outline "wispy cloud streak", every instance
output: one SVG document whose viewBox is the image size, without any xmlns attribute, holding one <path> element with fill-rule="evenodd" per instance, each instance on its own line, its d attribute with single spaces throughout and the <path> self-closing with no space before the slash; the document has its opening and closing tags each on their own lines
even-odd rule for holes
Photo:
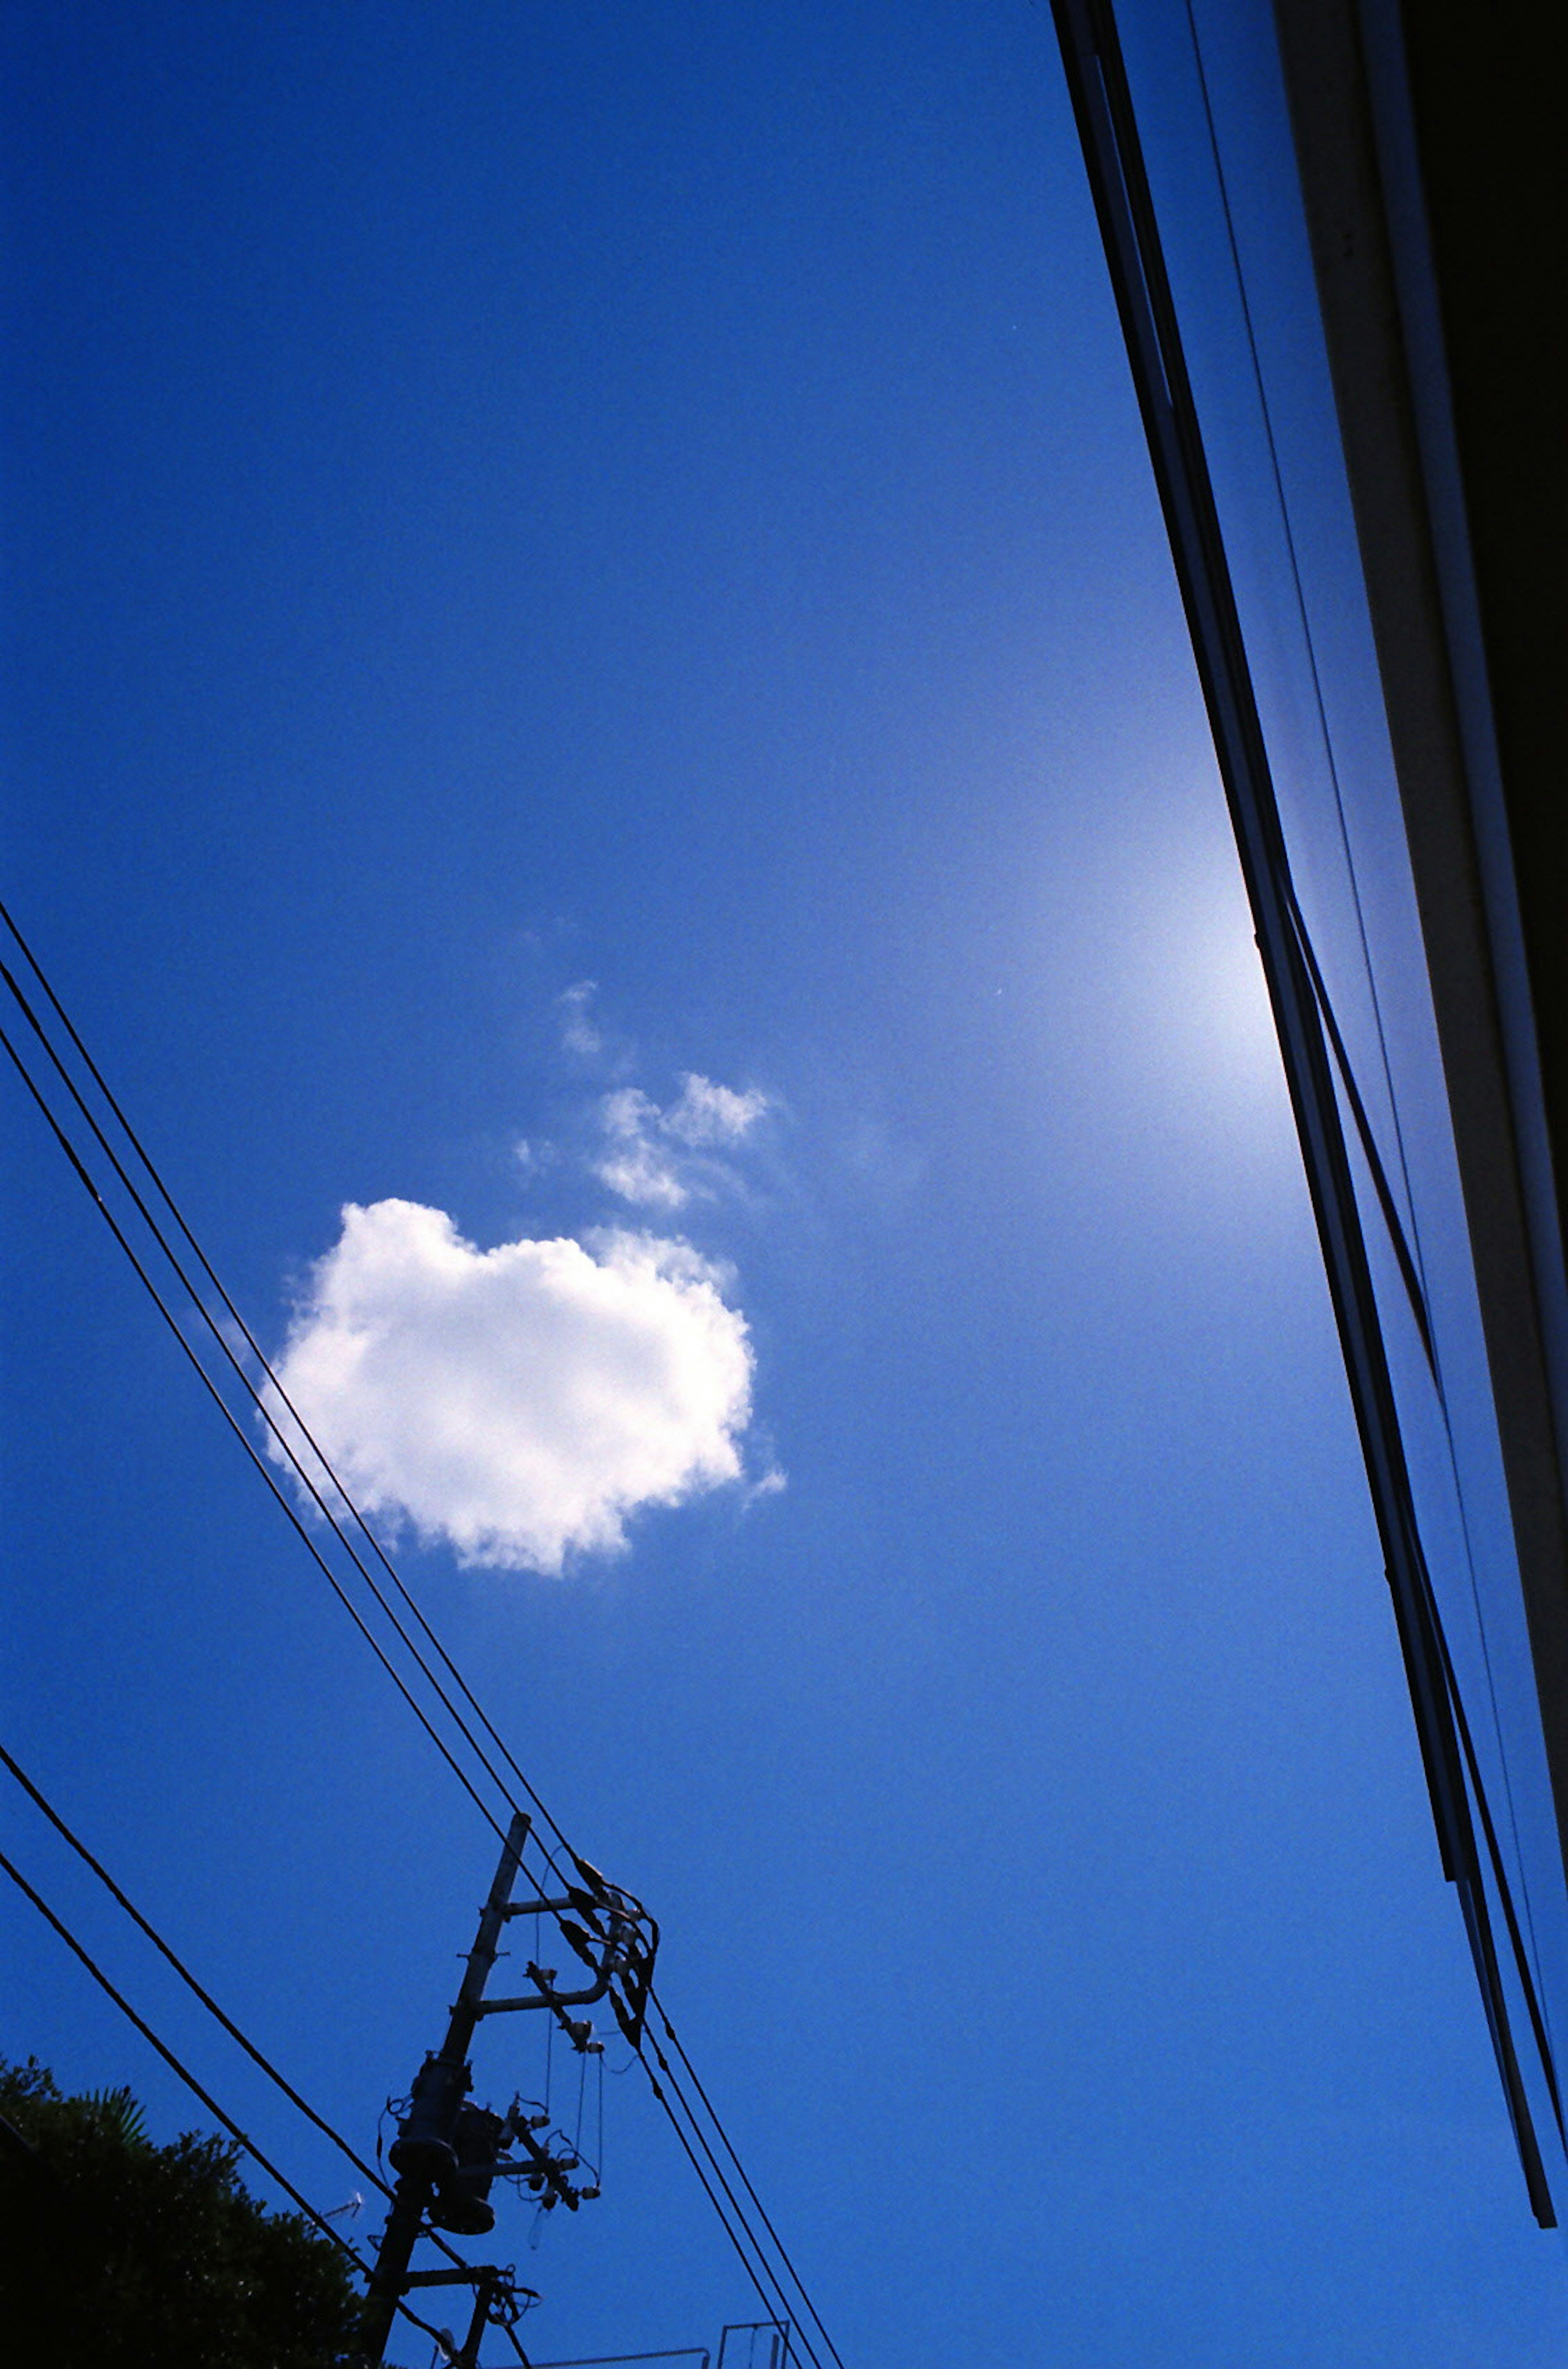
<svg viewBox="0 0 1568 2369">
<path fill-rule="evenodd" d="M 709 1198 L 718 1186 L 736 1183 L 733 1172 L 715 1155 L 739 1145 L 771 1107 L 768 1097 L 758 1090 L 735 1091 L 696 1073 L 684 1073 L 679 1098 L 663 1109 L 637 1088 L 622 1088 L 604 1096 L 599 1111 L 606 1146 L 593 1166 L 600 1180 L 624 1199 L 639 1207 L 667 1210 L 678 1209 L 694 1196 Z"/>
</svg>

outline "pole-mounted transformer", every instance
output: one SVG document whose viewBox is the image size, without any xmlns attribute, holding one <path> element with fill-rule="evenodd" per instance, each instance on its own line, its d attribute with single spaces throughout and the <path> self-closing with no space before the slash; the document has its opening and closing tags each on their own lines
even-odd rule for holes
<svg viewBox="0 0 1568 2369">
<path fill-rule="evenodd" d="M 496 2222 L 489 2192 L 498 2176 L 523 2180 L 547 2209 L 563 2203 L 573 2212 L 599 2188 L 572 2182 L 578 2158 L 555 2155 L 535 2134 L 548 2118 L 526 2115 L 517 2103 L 505 2116 L 473 2101 L 470 2053 L 479 2022 L 486 2015 L 544 2009 L 553 2014 L 578 2053 L 598 2053 L 591 2020 L 571 2012 L 605 2000 L 632 2047 L 639 2046 L 658 1942 L 658 1928 L 635 1898 L 612 1885 L 587 1862 L 570 1854 L 578 1880 L 559 1897 L 511 1899 L 531 1821 L 521 1813 L 511 1821 L 441 2048 L 429 2055 L 412 2085 L 408 2109 L 388 2154 L 398 2177 L 369 2286 L 363 2353 L 372 2369 L 382 2362 L 396 2306 L 410 2286 L 471 2283 L 476 2289 L 475 2318 L 460 2359 L 473 2361 L 486 2318 L 510 2301 L 507 2275 L 490 2265 L 443 2272 L 411 2272 L 413 2249 L 426 2226 L 466 2236 L 486 2236 Z M 552 1914 L 567 1945 L 583 1962 L 589 1979 L 570 1991 L 558 1986 L 556 1969 L 527 1962 L 530 1994 L 487 2001 L 484 1996 L 505 1926 L 512 1917 Z"/>
</svg>

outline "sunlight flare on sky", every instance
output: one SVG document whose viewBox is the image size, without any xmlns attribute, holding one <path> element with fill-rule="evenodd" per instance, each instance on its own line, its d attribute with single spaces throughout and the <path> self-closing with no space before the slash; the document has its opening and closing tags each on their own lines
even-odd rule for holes
<svg viewBox="0 0 1568 2369">
<path fill-rule="evenodd" d="M 1117 1010 L 1134 1033 L 1148 1085 L 1188 1111 L 1207 1128 L 1219 1123 L 1234 1148 L 1270 1137 L 1285 1093 L 1278 1043 L 1238 867 L 1228 849 L 1207 862 L 1200 852 L 1166 847 L 1129 864 L 1124 887 L 1126 927 L 1112 953 Z"/>
</svg>

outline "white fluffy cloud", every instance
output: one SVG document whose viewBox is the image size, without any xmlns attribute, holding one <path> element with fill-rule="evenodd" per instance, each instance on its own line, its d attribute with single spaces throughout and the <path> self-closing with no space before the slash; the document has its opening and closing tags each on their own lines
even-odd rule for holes
<svg viewBox="0 0 1568 2369">
<path fill-rule="evenodd" d="M 619 1196 L 639 1207 L 669 1210 L 681 1207 L 694 1193 L 708 1194 L 715 1184 L 735 1182 L 731 1173 L 711 1156 L 717 1148 L 731 1148 L 741 1141 L 770 1107 L 767 1096 L 755 1089 L 738 1093 L 696 1073 L 684 1073 L 679 1099 L 663 1110 L 637 1088 L 622 1088 L 604 1096 L 599 1112 L 607 1144 L 593 1172 Z"/>
<path fill-rule="evenodd" d="M 344 1208 L 340 1241 L 315 1266 L 277 1368 L 281 1384 L 364 1513 L 411 1523 L 423 1540 L 450 1543 L 463 1562 L 557 1573 L 573 1551 L 616 1551 L 625 1545 L 625 1518 L 641 1505 L 670 1505 L 742 1476 L 738 1441 L 750 1420 L 752 1359 L 743 1317 L 724 1299 L 722 1274 L 686 1245 L 638 1233 L 612 1233 L 587 1248 L 574 1240 L 518 1240 L 484 1253 L 462 1238 L 445 1212 L 399 1199 Z"/>
</svg>

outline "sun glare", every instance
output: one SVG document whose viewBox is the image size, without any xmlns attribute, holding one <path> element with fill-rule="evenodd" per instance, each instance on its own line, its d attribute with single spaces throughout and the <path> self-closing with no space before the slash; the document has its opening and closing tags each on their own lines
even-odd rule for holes
<svg viewBox="0 0 1568 2369">
<path fill-rule="evenodd" d="M 1126 925 L 1110 955 L 1115 997 L 1133 1037 L 1128 1066 L 1142 1072 L 1149 1092 L 1234 1139 L 1251 1132 L 1251 1119 L 1264 1127 L 1281 1106 L 1284 1087 L 1277 1041 L 1248 907 L 1233 854 L 1224 849 L 1144 862 L 1126 884 Z"/>
</svg>

